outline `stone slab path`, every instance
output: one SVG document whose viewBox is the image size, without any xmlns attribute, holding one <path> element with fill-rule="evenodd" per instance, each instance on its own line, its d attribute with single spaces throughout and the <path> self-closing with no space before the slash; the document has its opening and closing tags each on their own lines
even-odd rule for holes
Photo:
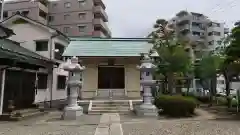
<svg viewBox="0 0 240 135">
<path fill-rule="evenodd" d="M 122 126 L 120 122 L 120 117 L 118 113 L 106 113 L 102 115 L 100 120 L 100 124 L 98 126 L 96 130 L 95 135 L 123 135 Z"/>
</svg>

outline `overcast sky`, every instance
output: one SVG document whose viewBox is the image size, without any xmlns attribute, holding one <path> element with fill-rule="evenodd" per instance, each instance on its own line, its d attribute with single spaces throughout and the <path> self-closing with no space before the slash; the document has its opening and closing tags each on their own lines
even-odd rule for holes
<svg viewBox="0 0 240 135">
<path fill-rule="evenodd" d="M 157 18 L 169 19 L 175 15 L 178 11 L 184 10 L 202 13 L 206 15 L 211 19 L 226 23 L 227 27 L 232 27 L 234 22 L 240 19 L 240 0 L 103 0 L 106 6 L 106 11 L 109 17 L 109 26 L 112 32 L 112 37 L 141 37 L 145 36 L 150 32 L 152 27 Z"/>
<path fill-rule="evenodd" d="M 206 15 L 211 19 L 219 21 L 225 22 L 228 27 L 232 27 L 234 21 L 240 20 L 240 0 L 103 0 L 106 5 L 106 10 L 108 14 L 109 18 L 109 26 L 112 31 L 113 37 L 139 37 L 146 36 L 149 31 L 151 31 L 152 26 L 157 18 L 169 19 L 175 15 L 175 14 L 181 10 L 185 10 L 189 11 L 202 13 Z"/>
</svg>

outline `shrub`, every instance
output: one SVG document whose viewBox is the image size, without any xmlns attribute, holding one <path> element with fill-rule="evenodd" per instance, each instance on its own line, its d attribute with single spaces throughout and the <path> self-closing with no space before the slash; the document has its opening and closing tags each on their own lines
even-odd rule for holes
<svg viewBox="0 0 240 135">
<path fill-rule="evenodd" d="M 225 105 L 223 106 L 227 105 L 227 102 L 226 97 L 216 97 L 216 101 L 214 101 L 218 104 L 216 105 Z"/>
<path fill-rule="evenodd" d="M 227 98 L 225 97 L 217 97 L 216 100 L 218 101 L 216 101 L 218 105 L 222 105 L 227 106 Z M 234 107 L 236 107 L 238 104 L 237 100 L 233 98 L 230 98 L 231 102 L 231 106 Z"/>
<path fill-rule="evenodd" d="M 174 117 L 188 116 L 194 114 L 194 111 L 197 105 L 197 100 L 191 97 L 177 96 L 162 95 L 156 98 L 155 97 L 154 103 L 158 109 L 163 109 L 163 114 L 165 114 Z"/>
<path fill-rule="evenodd" d="M 202 102 L 203 103 L 210 103 L 211 102 L 210 97 L 206 96 L 201 96 L 203 97 L 196 97 L 198 101 Z"/>
</svg>

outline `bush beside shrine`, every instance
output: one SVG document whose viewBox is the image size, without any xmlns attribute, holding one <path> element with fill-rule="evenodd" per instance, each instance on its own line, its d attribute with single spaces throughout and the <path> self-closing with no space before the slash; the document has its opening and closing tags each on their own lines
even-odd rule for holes
<svg viewBox="0 0 240 135">
<path fill-rule="evenodd" d="M 194 111 L 198 103 L 198 102 L 195 98 L 182 96 L 178 95 L 174 96 L 168 95 L 162 95 L 155 98 L 154 103 L 158 109 L 163 109 L 162 114 L 172 117 L 186 117 L 194 115 Z"/>
</svg>

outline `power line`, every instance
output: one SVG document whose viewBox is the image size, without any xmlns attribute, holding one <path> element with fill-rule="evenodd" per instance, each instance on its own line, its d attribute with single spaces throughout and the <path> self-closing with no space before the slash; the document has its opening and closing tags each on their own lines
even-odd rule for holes
<svg viewBox="0 0 240 135">
<path fill-rule="evenodd" d="M 223 3 L 224 5 L 224 7 L 220 5 L 223 5 L 219 3 L 215 5 L 217 6 L 210 11 L 205 13 L 206 14 L 209 16 L 213 16 L 213 14 L 217 12 L 219 12 L 215 15 L 214 16 L 219 15 L 223 12 L 224 12 L 228 9 L 230 8 L 231 9 L 235 7 L 236 6 L 237 6 L 236 2 L 238 2 L 236 0 L 233 0 L 229 1 L 227 3 Z M 222 21 L 226 24 L 226 20 L 224 20 Z M 231 21 L 232 24 L 233 23 L 236 21 Z M 230 23 L 228 20 L 227 22 Z"/>
<path fill-rule="evenodd" d="M 215 9 L 210 12 L 210 15 L 216 12 L 221 12 L 221 13 L 226 11 L 226 10 L 230 8 L 231 9 L 237 5 L 238 4 L 234 3 L 238 1 L 234 0 L 233 0 L 229 2 L 228 1 L 227 5 L 223 5 L 226 7 L 224 8 L 225 7 L 221 7 L 217 10 Z"/>
<path fill-rule="evenodd" d="M 221 9 L 223 9 L 223 7 L 220 7 L 221 4 L 219 4 L 219 6 L 214 8 L 214 9 L 212 9 L 212 11 L 209 12 L 215 12 Z M 235 0 L 228 1 L 226 4 L 224 4 L 224 6 L 230 5 L 237 1 Z M 220 7 L 220 8 L 219 7 Z M 218 8 L 219 8 L 219 9 Z"/>
</svg>

